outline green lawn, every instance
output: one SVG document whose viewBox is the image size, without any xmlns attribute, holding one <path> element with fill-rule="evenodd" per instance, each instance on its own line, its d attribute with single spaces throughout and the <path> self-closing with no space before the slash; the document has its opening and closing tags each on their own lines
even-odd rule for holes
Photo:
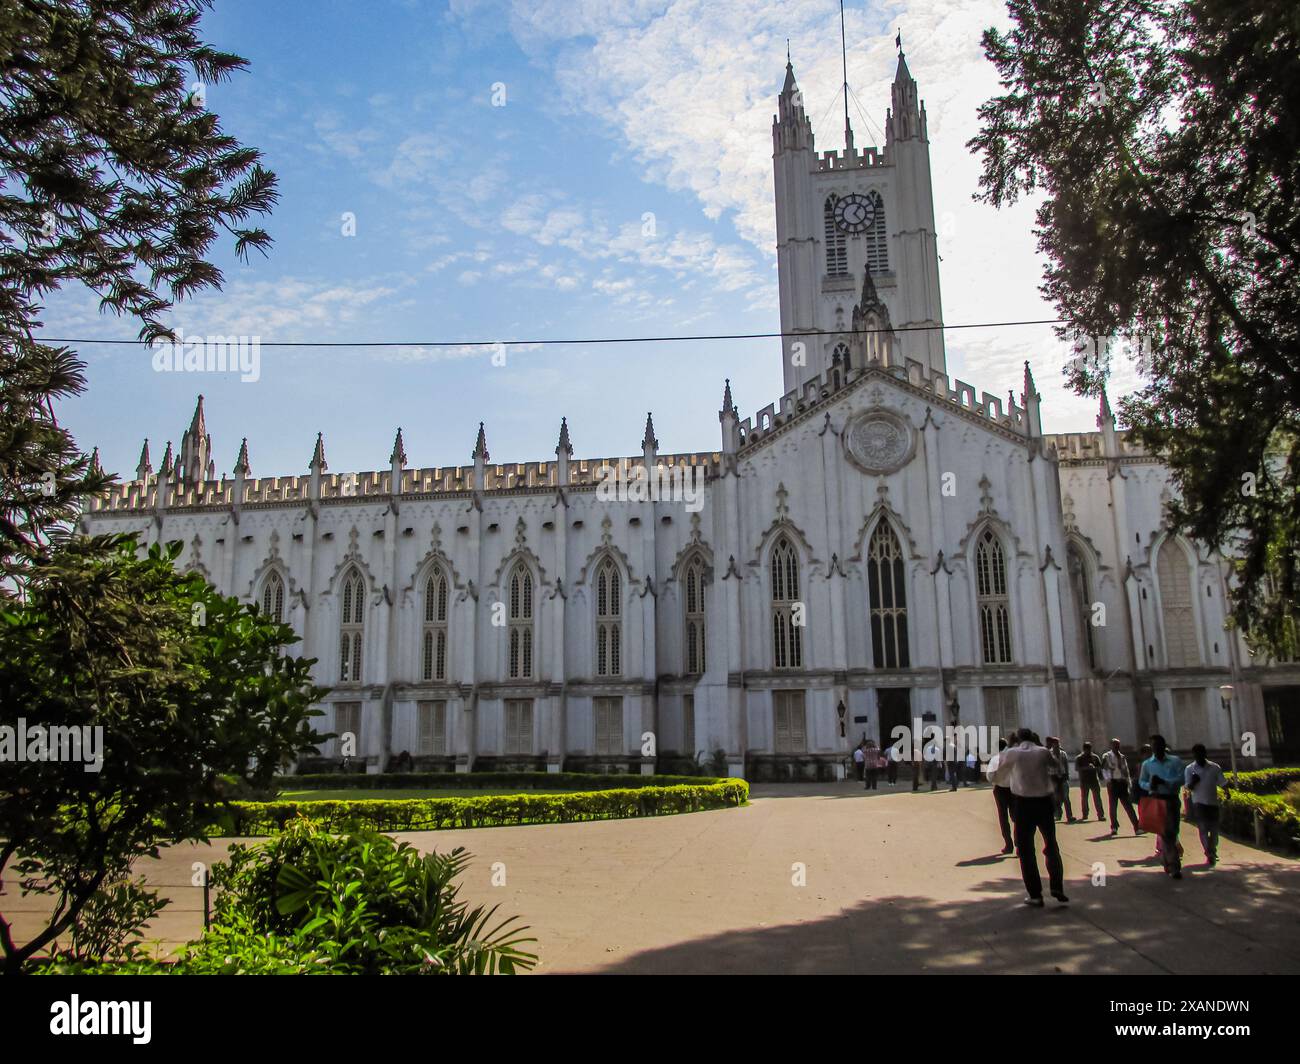
<svg viewBox="0 0 1300 1064">
<path fill-rule="evenodd" d="M 412 799 L 439 798 L 468 798 L 480 796 L 514 795 L 519 794 L 542 795 L 574 793 L 569 791 L 538 789 L 483 789 L 473 788 L 445 789 L 387 789 L 296 790 L 279 792 L 278 800 L 303 802 L 333 800 L 387 800 L 392 801 Z"/>
</svg>

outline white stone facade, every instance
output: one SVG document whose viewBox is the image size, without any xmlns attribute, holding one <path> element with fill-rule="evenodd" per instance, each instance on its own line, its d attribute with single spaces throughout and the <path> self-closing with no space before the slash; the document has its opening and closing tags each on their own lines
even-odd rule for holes
<svg viewBox="0 0 1300 1064">
<path fill-rule="evenodd" d="M 358 760 L 375 772 L 404 750 L 423 766 L 458 770 L 507 765 L 668 771 L 709 758 L 751 778 L 838 773 L 863 734 L 878 741 L 912 718 L 1022 726 L 1061 736 L 1067 749 L 1117 736 L 1132 748 L 1158 729 L 1181 751 L 1197 741 L 1224 748 L 1230 732 L 1217 687 L 1234 684 L 1237 729 L 1255 732 L 1267 760 L 1266 689 L 1300 684 L 1300 667 L 1251 665 L 1243 645 L 1225 629 L 1225 569 L 1220 558 L 1167 535 L 1161 519 L 1169 472 L 1116 431 L 1104 398 L 1098 433 L 1045 436 L 1029 369 L 1018 404 L 946 377 L 941 329 L 941 315 L 924 109 L 901 56 L 884 151 L 817 154 L 790 68 L 774 125 L 781 307 L 788 395 L 742 422 L 726 386 L 718 452 L 662 455 L 649 422 L 638 458 L 575 460 L 564 425 L 554 461 L 493 465 L 482 429 L 469 467 L 408 468 L 400 431 L 387 470 L 353 476 L 328 471 L 320 439 L 306 475 L 252 479 L 245 444 L 232 477 L 215 478 L 201 401 L 174 461 L 170 447 L 156 475 L 145 450 L 135 478 L 92 504 L 82 522 L 92 532 L 137 531 L 143 543 L 182 540 L 182 565 L 202 572 L 220 591 L 264 604 L 294 628 L 329 692 L 323 729 L 356 732 Z M 603 471 L 618 464 L 701 487 L 700 499 L 610 498 L 600 485 Z M 833 224 L 844 234 L 842 259 L 827 221 L 826 198 L 876 193 L 869 225 L 859 212 Z"/>
</svg>

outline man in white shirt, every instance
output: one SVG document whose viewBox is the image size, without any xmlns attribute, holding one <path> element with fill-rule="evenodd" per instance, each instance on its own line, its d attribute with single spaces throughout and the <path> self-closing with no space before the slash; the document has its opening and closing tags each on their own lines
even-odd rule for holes
<svg viewBox="0 0 1300 1064">
<path fill-rule="evenodd" d="M 995 785 L 1004 780 L 1010 786 L 1015 802 L 1015 838 L 1026 892 L 1025 905 L 1043 907 L 1042 883 L 1034 848 L 1036 831 L 1042 833 L 1051 895 L 1061 904 L 1069 903 L 1063 889 L 1063 865 L 1055 835 L 1054 801 L 1056 789 L 1052 774 L 1056 761 L 1052 753 L 1032 741 L 1032 731 L 1023 728 L 1018 732 L 1019 745 L 1002 752 L 994 779 Z"/>
<path fill-rule="evenodd" d="M 1008 747 L 1007 740 L 999 738 L 999 751 L 990 758 L 985 771 L 993 786 L 993 790 L 1000 828 L 1004 844 L 1002 853 L 1008 855 L 1014 852 L 1014 847 L 1010 821 L 1012 810 L 1013 797 L 1007 780 L 999 775 L 1002 755 Z"/>
<path fill-rule="evenodd" d="M 1219 788 L 1229 789 L 1229 784 L 1221 767 L 1216 763 L 1208 760 L 1206 746 L 1197 743 L 1193 748 L 1194 759 L 1185 769 L 1185 785 L 1191 792 L 1199 838 L 1208 864 L 1212 866 L 1217 865 L 1217 848 L 1219 836 L 1220 799 L 1218 793 Z"/>
<path fill-rule="evenodd" d="M 1102 757 L 1102 769 L 1108 792 L 1109 814 L 1112 836 L 1118 834 L 1119 827 L 1118 816 L 1118 807 L 1122 805 L 1136 835 L 1141 834 L 1130 793 L 1131 774 L 1127 758 L 1122 752 L 1120 739 L 1112 738 L 1110 748 Z"/>
<path fill-rule="evenodd" d="M 864 755 L 865 739 L 853 750 L 853 758 L 857 779 L 860 783 L 864 779 L 865 753 Z"/>
</svg>

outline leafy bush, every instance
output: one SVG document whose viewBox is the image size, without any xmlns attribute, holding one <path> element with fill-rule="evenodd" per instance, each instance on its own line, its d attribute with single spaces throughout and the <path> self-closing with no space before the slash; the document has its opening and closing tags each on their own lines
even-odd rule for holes
<svg viewBox="0 0 1300 1064">
<path fill-rule="evenodd" d="M 744 804 L 748 797 L 748 784 L 741 779 L 661 787 L 649 786 L 555 795 L 500 795 L 453 798 L 294 802 L 232 802 L 219 826 L 212 828 L 212 835 L 245 836 L 274 835 L 296 818 L 307 818 L 328 831 L 345 831 L 362 824 L 376 831 L 436 830 L 524 824 L 561 823 L 682 813 Z"/>
<path fill-rule="evenodd" d="M 521 948 L 532 941 L 514 916 L 494 923 L 497 908 L 469 907 L 454 881 L 471 859 L 461 847 L 448 854 L 421 855 L 412 847 L 369 829 L 335 837 L 305 818 L 297 818 L 276 838 L 256 846 L 232 845 L 227 862 L 213 866 L 213 884 L 217 891 L 211 928 L 170 963 L 131 955 L 124 963 L 82 963 L 66 958 L 39 969 L 49 973 L 183 974 L 510 974 L 535 967 L 537 956 Z"/>
<path fill-rule="evenodd" d="M 142 928 L 170 903 L 169 899 L 160 898 L 156 892 L 147 888 L 143 877 L 131 878 L 125 867 L 115 880 L 101 885 L 76 914 L 71 925 L 71 946 L 66 955 L 74 960 L 128 960 L 136 958 L 143 932 Z"/>
<path fill-rule="evenodd" d="M 1266 843 L 1277 845 L 1293 846 L 1300 840 L 1300 812 L 1282 795 L 1262 795 L 1236 791 L 1224 793 L 1221 789 L 1221 828 L 1224 832 L 1254 840 L 1255 813 L 1259 813 L 1263 826 Z"/>
</svg>

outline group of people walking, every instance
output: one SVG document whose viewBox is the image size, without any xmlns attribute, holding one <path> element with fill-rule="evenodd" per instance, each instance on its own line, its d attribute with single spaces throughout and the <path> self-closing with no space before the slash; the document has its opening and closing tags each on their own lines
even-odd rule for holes
<svg viewBox="0 0 1300 1064">
<path fill-rule="evenodd" d="M 1003 854 L 1018 853 L 1028 906 L 1044 905 L 1041 877 L 1034 848 L 1036 835 L 1042 834 L 1051 896 L 1064 905 L 1069 900 L 1064 892 L 1063 867 L 1055 832 L 1063 813 L 1067 823 L 1088 821 L 1090 803 L 1102 823 L 1101 782 L 1106 783 L 1112 837 L 1119 832 L 1118 812 L 1121 807 L 1137 836 L 1149 829 L 1157 836 L 1156 852 L 1170 877 L 1181 880 L 1182 848 L 1178 835 L 1183 811 L 1193 815 L 1208 866 L 1218 864 L 1219 787 L 1228 788 L 1228 781 L 1219 764 L 1209 760 L 1204 744 L 1195 745 L 1191 763 L 1170 752 L 1164 737 L 1155 734 L 1142 751 L 1138 775 L 1135 780 L 1119 739 L 1112 739 L 1106 755 L 1098 756 L 1087 742 L 1074 760 L 1079 782 L 1082 817 L 1076 819 L 1069 799 L 1069 758 L 1054 735 L 1048 737 L 1044 746 L 1035 733 L 1022 727 L 1014 736 L 1015 746 L 1000 740 L 1000 749 L 988 766 L 1004 845 Z"/>
<path fill-rule="evenodd" d="M 881 775 L 885 775 L 890 786 L 896 785 L 899 765 L 898 751 L 893 747 L 882 750 L 872 741 L 864 739 L 854 750 L 853 755 L 858 780 L 864 783 L 864 789 L 873 790 L 878 789 L 878 782 Z"/>
<path fill-rule="evenodd" d="M 979 758 L 973 750 L 961 757 L 951 748 L 945 757 L 938 741 L 932 741 L 924 749 L 921 761 L 914 763 L 912 773 L 912 791 L 919 790 L 923 775 L 930 784 L 930 790 L 937 790 L 941 779 L 947 782 L 951 790 L 957 790 L 959 786 L 977 784 L 980 777 Z M 898 748 L 894 745 L 881 750 L 873 740 L 864 738 L 852 752 L 857 780 L 864 783 L 864 789 L 876 790 L 882 773 L 891 787 L 897 784 L 900 759 Z"/>
</svg>

